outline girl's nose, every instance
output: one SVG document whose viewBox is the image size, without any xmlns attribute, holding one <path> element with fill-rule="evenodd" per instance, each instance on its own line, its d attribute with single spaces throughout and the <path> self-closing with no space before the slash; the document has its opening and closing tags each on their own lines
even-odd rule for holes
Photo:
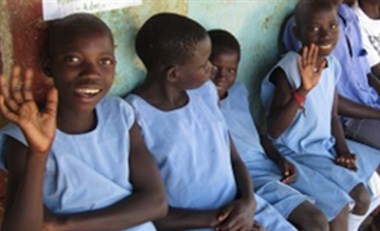
<svg viewBox="0 0 380 231">
<path fill-rule="evenodd" d="M 98 66 L 97 63 L 90 62 L 86 62 L 84 66 L 82 71 L 82 75 L 91 76 L 100 76 L 100 71 Z"/>
</svg>

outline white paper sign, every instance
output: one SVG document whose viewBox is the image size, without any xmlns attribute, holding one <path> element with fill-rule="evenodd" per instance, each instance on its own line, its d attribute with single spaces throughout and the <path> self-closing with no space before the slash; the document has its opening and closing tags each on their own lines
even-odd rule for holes
<svg viewBox="0 0 380 231">
<path fill-rule="evenodd" d="M 43 19 L 46 20 L 58 19 L 66 16 L 73 13 L 82 12 L 92 13 L 97 12 L 110 10 L 123 8 L 125 7 L 136 6 L 141 4 L 142 0 L 43 0 Z"/>
</svg>

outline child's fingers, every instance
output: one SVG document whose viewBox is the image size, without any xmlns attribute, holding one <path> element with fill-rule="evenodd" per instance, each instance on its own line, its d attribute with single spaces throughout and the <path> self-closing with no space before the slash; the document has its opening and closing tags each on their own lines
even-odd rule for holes
<svg viewBox="0 0 380 231">
<path fill-rule="evenodd" d="M 57 113 L 58 101 L 58 93 L 57 89 L 53 87 L 53 88 L 50 89 L 47 94 L 46 107 L 45 112 L 46 110 L 46 114 L 47 113 L 55 118 Z"/>
<path fill-rule="evenodd" d="M 33 101 L 34 97 L 33 98 L 32 87 L 33 71 L 30 69 L 28 69 L 25 74 L 25 76 L 23 84 L 23 96 L 25 101 Z"/>
<path fill-rule="evenodd" d="M 11 122 L 16 123 L 18 119 L 18 116 L 16 114 L 9 110 L 5 103 L 4 96 L 2 95 L 0 95 L 0 110 L 2 114 L 5 118 Z"/>
<path fill-rule="evenodd" d="M 8 108 L 14 112 L 18 110 L 19 108 L 18 104 L 11 98 L 9 91 L 9 89 L 7 81 L 3 75 L 1 75 L 0 78 L 0 84 L 1 94 L 4 98 L 4 105 L 8 107 Z"/>
<path fill-rule="evenodd" d="M 314 66 L 317 62 L 319 49 L 318 46 L 317 46 L 314 44 L 312 44 L 311 60 L 311 61 L 313 64 Z"/>
<path fill-rule="evenodd" d="M 308 50 L 310 49 L 308 47 L 304 47 L 302 51 L 302 66 L 304 67 L 308 65 L 308 61 L 307 57 L 309 52 Z"/>
<path fill-rule="evenodd" d="M 20 75 L 21 71 L 20 67 L 19 66 L 15 66 L 13 69 L 10 84 L 10 93 L 13 99 L 17 104 L 21 104 L 23 102 L 22 89 L 22 83 Z"/>
</svg>

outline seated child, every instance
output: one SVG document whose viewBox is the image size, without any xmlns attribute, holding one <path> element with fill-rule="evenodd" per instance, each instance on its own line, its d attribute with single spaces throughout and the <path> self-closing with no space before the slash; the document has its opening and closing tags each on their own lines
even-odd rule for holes
<svg viewBox="0 0 380 231">
<path fill-rule="evenodd" d="M 105 23 L 96 17 L 88 14 L 74 14 L 58 21 L 49 26 L 47 34 L 47 61 L 44 70 L 49 77 L 53 78 L 56 89 L 52 87 L 47 96 L 46 108 L 38 110 L 31 91 L 32 74 L 29 70 L 22 78 L 20 68 L 14 68 L 9 87 L 4 76 L 1 76 L 0 108 L 3 116 L 13 123 L 1 130 L 1 164 L 9 170 L 9 180 L 3 230 L 151 230 L 155 230 L 153 224 L 147 221 L 165 216 L 167 208 L 163 184 L 157 168 L 142 139 L 140 130 L 136 124 L 133 109 L 124 100 L 106 96 L 112 84 L 115 72 L 114 42 L 111 32 Z"/>
<path fill-rule="evenodd" d="M 295 33 L 297 37 L 302 43 L 304 47 L 300 53 L 288 52 L 263 81 L 262 94 L 264 105 L 268 106 L 268 130 L 273 142 L 281 154 L 296 163 L 296 167 L 303 166 L 312 170 L 313 174 L 309 176 L 310 187 L 316 188 L 320 187 L 329 193 L 319 194 L 318 190 L 312 190 L 306 194 L 316 199 L 316 206 L 322 210 L 332 220 L 331 225 L 332 230 L 346 230 L 348 210 L 347 205 L 353 201 L 355 205 L 350 216 L 361 216 L 366 214 L 370 201 L 370 196 L 363 183 L 368 181 L 368 179 L 379 165 L 380 155 L 378 151 L 357 143 L 349 142 L 350 150 L 345 140 L 337 112 L 338 97 L 334 89 L 340 75 L 340 65 L 334 56 L 330 55 L 335 45 L 338 41 L 339 25 L 334 5 L 328 0 L 301 0 L 296 7 L 295 18 L 296 22 Z M 358 159 L 350 151 L 355 151 L 360 155 Z"/>
<path fill-rule="evenodd" d="M 339 22 L 339 39 L 332 53 L 339 61 L 341 68 L 341 74 L 337 86 L 337 90 L 340 96 L 338 111 L 340 115 L 344 116 L 342 119 L 346 136 L 350 138 L 374 147 L 380 150 L 380 142 L 377 141 L 380 136 L 380 86 L 375 75 L 371 71 L 370 65 L 367 60 L 367 53 L 363 48 L 363 44 L 358 20 L 354 11 L 340 0 L 329 0 L 337 7 Z M 298 52 L 302 46 L 301 42 L 294 36 L 295 19 L 293 15 L 288 21 L 284 30 L 283 39 L 283 43 L 286 50 Z"/>
<path fill-rule="evenodd" d="M 205 29 L 195 21 L 180 15 L 169 13 L 160 13 L 149 18 L 138 32 L 136 39 L 136 50 L 147 70 L 147 74 L 145 82 L 126 98 L 135 107 L 137 120 L 142 130 L 143 136 L 148 148 L 156 160 L 165 183 L 169 206 L 169 215 L 163 219 L 156 220 L 155 223 L 160 230 L 187 230 L 191 229 L 220 230 L 259 230 L 258 226 L 254 224 L 254 219 L 268 230 L 295 230 L 275 209 L 258 197 L 254 200 L 253 188 L 249 175 L 234 146 L 229 136 L 226 125 L 218 105 L 219 98 L 215 86 L 209 79 L 213 72 L 213 67 L 208 60 L 211 52 L 211 41 Z M 281 224 L 276 222 L 282 218 Z"/>
<path fill-rule="evenodd" d="M 260 196 L 274 206 L 277 210 L 300 230 L 328 230 L 328 223 L 327 219 L 322 212 L 307 201 L 307 197 L 292 188 L 292 184 L 304 184 L 308 181 L 307 177 L 303 177 L 301 169 L 295 170 L 293 165 L 279 154 L 272 146 L 264 136 L 260 145 L 260 139 L 250 114 L 247 88 L 241 83 L 235 82 L 240 58 L 240 46 L 236 38 L 228 32 L 223 30 L 210 30 L 209 34 L 212 44 L 212 50 L 210 58 L 211 63 L 218 69 L 214 82 L 218 88 L 221 99 L 221 108 L 225 119 L 230 131 L 232 138 L 243 161 L 246 165 L 252 178 L 256 194 Z M 267 158 L 266 152 L 271 159 Z"/>
<path fill-rule="evenodd" d="M 357 16 L 359 20 L 359 25 L 361 32 L 362 40 L 364 48 L 368 54 L 367 57 L 368 61 L 371 66 L 372 72 L 380 79 L 380 1 L 368 0 L 359 0 L 353 7 Z"/>
</svg>

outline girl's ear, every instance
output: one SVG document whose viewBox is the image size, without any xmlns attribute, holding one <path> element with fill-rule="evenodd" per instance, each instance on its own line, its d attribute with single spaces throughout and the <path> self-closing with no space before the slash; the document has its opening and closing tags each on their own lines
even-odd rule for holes
<svg viewBox="0 0 380 231">
<path fill-rule="evenodd" d="M 166 77 L 167 81 L 171 83 L 175 83 L 178 79 L 179 72 L 178 71 L 177 67 L 175 66 L 171 66 L 167 68 L 166 73 Z"/>
</svg>

